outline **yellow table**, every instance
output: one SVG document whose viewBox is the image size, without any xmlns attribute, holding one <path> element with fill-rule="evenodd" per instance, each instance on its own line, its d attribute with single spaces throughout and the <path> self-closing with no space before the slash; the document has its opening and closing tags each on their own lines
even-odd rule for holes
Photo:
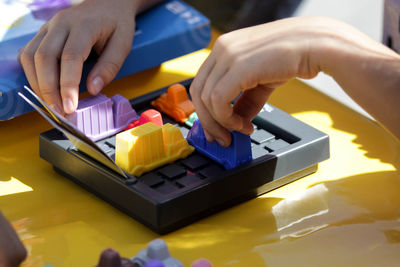
<svg viewBox="0 0 400 267">
<path fill-rule="evenodd" d="M 173 255 L 187 266 L 196 259 L 203 257 L 208 259 L 216 266 L 392 266 L 400 264 L 400 145 L 378 125 L 316 91 L 296 79 L 272 94 L 271 103 L 329 135 L 331 146 L 331 158 L 320 164 L 318 172 L 314 174 L 240 205 L 204 219 L 182 229 L 162 237 L 168 244 Z M 0 209 L 13 224 L 28 250 L 29 256 L 22 266 L 41 266 L 48 264 L 55 266 L 92 266 L 96 264 L 101 251 L 109 246 L 116 249 L 124 256 L 133 256 L 158 235 L 105 202 L 55 172 L 50 164 L 38 157 L 38 135 L 52 127 L 36 113 L 31 113 L 0 124 Z M 104 91 L 108 96 L 118 93 L 130 98 L 193 76 L 209 52 L 205 50 L 165 63 L 160 67 L 115 82 Z"/>
</svg>

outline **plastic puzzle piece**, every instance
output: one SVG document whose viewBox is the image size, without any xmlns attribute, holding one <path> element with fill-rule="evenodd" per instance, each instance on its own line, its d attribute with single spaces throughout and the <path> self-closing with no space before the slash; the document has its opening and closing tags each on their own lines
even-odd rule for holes
<svg viewBox="0 0 400 267">
<path fill-rule="evenodd" d="M 183 267 L 183 265 L 180 261 L 176 259 L 171 256 L 167 244 L 161 239 L 155 239 L 149 243 L 148 247 L 139 251 L 137 255 L 131 259 L 133 264 L 136 264 L 140 267 L 159 267 L 163 266 L 168 267 Z M 164 265 L 160 265 L 160 261 L 162 264 Z"/>
<path fill-rule="evenodd" d="M 148 261 L 145 266 L 146 267 L 165 267 L 164 263 L 160 260 L 156 259 L 151 259 L 153 260 Z"/>
<path fill-rule="evenodd" d="M 73 124 L 88 137 L 94 141 L 102 139 L 112 135 L 122 130 L 131 122 L 138 119 L 138 116 L 128 100 L 120 95 L 116 95 L 110 98 L 109 98 L 102 94 L 98 94 L 98 95 L 85 98 L 79 101 L 77 110 L 73 113 L 66 116 L 66 119 Z"/>
<path fill-rule="evenodd" d="M 232 136 L 232 142 L 230 146 L 225 148 L 220 145 L 216 142 L 208 142 L 204 136 L 204 132 L 199 120 L 196 120 L 194 123 L 192 128 L 189 132 L 187 138 L 188 142 L 195 147 L 197 151 L 217 162 L 223 165 L 226 169 L 230 169 L 252 160 L 251 143 L 249 136 L 235 131 L 231 132 Z"/>
<path fill-rule="evenodd" d="M 161 127 L 163 124 L 162 116 L 161 113 L 154 109 L 150 109 L 143 112 L 138 120 L 132 122 L 124 129 L 127 130 L 128 130 L 138 126 L 142 125 L 146 123 L 151 122 Z"/>
<path fill-rule="evenodd" d="M 191 128 L 193 125 L 194 121 L 198 119 L 198 116 L 196 112 L 194 112 L 189 116 L 188 120 L 185 121 L 185 124 Z"/>
<path fill-rule="evenodd" d="M 118 166 L 128 173 L 135 176 L 139 176 L 143 173 L 154 169 L 167 163 L 173 162 L 179 158 L 184 158 L 191 154 L 194 150 L 188 143 L 182 135 L 179 129 L 175 126 L 168 123 L 160 127 L 151 122 L 139 126 L 127 131 L 125 131 L 116 135 L 116 142 L 115 161 Z"/>
<path fill-rule="evenodd" d="M 184 123 L 188 119 L 189 115 L 195 111 L 194 105 L 188 97 L 186 89 L 183 85 L 179 84 L 174 84 L 169 87 L 166 93 L 162 94 L 160 97 L 150 103 L 156 108 L 167 115 L 168 115 L 178 122 Z"/>
</svg>

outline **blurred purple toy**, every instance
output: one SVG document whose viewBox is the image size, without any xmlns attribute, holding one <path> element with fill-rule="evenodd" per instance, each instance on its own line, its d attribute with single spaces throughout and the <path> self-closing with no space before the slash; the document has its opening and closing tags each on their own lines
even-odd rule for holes
<svg viewBox="0 0 400 267">
<path fill-rule="evenodd" d="M 66 119 L 74 125 L 88 137 L 94 141 L 96 141 L 117 133 L 121 131 L 130 123 L 138 119 L 139 117 L 128 100 L 120 95 L 114 95 L 113 97 L 109 98 L 102 94 L 98 94 L 98 95 L 85 98 L 79 101 L 77 110 L 73 113 L 66 116 Z"/>
<path fill-rule="evenodd" d="M 160 260 L 156 259 L 152 259 L 150 260 L 146 263 L 145 267 L 165 267 L 164 263 Z"/>
<path fill-rule="evenodd" d="M 55 14 L 61 10 L 71 6 L 71 1 L 69 0 L 36 0 L 29 4 L 28 3 L 28 7 L 29 7 L 34 18 L 47 21 L 51 19 Z"/>
</svg>

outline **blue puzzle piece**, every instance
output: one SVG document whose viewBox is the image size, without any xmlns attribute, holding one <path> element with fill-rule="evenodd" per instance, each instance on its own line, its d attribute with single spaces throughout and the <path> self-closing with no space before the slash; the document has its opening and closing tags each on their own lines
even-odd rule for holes
<svg viewBox="0 0 400 267">
<path fill-rule="evenodd" d="M 226 169 L 230 169 L 252 160 L 252 156 L 250 136 L 240 133 L 235 131 L 231 132 L 232 136 L 232 142 L 230 146 L 225 148 L 220 145 L 216 142 L 208 142 L 205 137 L 203 129 L 199 120 L 196 120 L 188 134 L 187 139 L 190 144 L 196 148 L 196 150 L 210 158 L 215 161 L 223 165 Z"/>
</svg>

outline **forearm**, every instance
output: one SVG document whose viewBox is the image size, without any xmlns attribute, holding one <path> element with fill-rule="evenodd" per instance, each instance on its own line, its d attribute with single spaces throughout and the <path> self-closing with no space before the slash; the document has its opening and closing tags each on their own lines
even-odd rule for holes
<svg viewBox="0 0 400 267">
<path fill-rule="evenodd" d="M 357 30 L 347 25 L 343 25 L 342 29 L 339 24 L 334 33 L 327 34 L 319 43 L 319 47 L 314 54 L 322 71 L 332 76 L 351 97 L 381 124 L 395 136 L 400 140 L 400 56 L 383 45 L 371 39 Z"/>
</svg>

